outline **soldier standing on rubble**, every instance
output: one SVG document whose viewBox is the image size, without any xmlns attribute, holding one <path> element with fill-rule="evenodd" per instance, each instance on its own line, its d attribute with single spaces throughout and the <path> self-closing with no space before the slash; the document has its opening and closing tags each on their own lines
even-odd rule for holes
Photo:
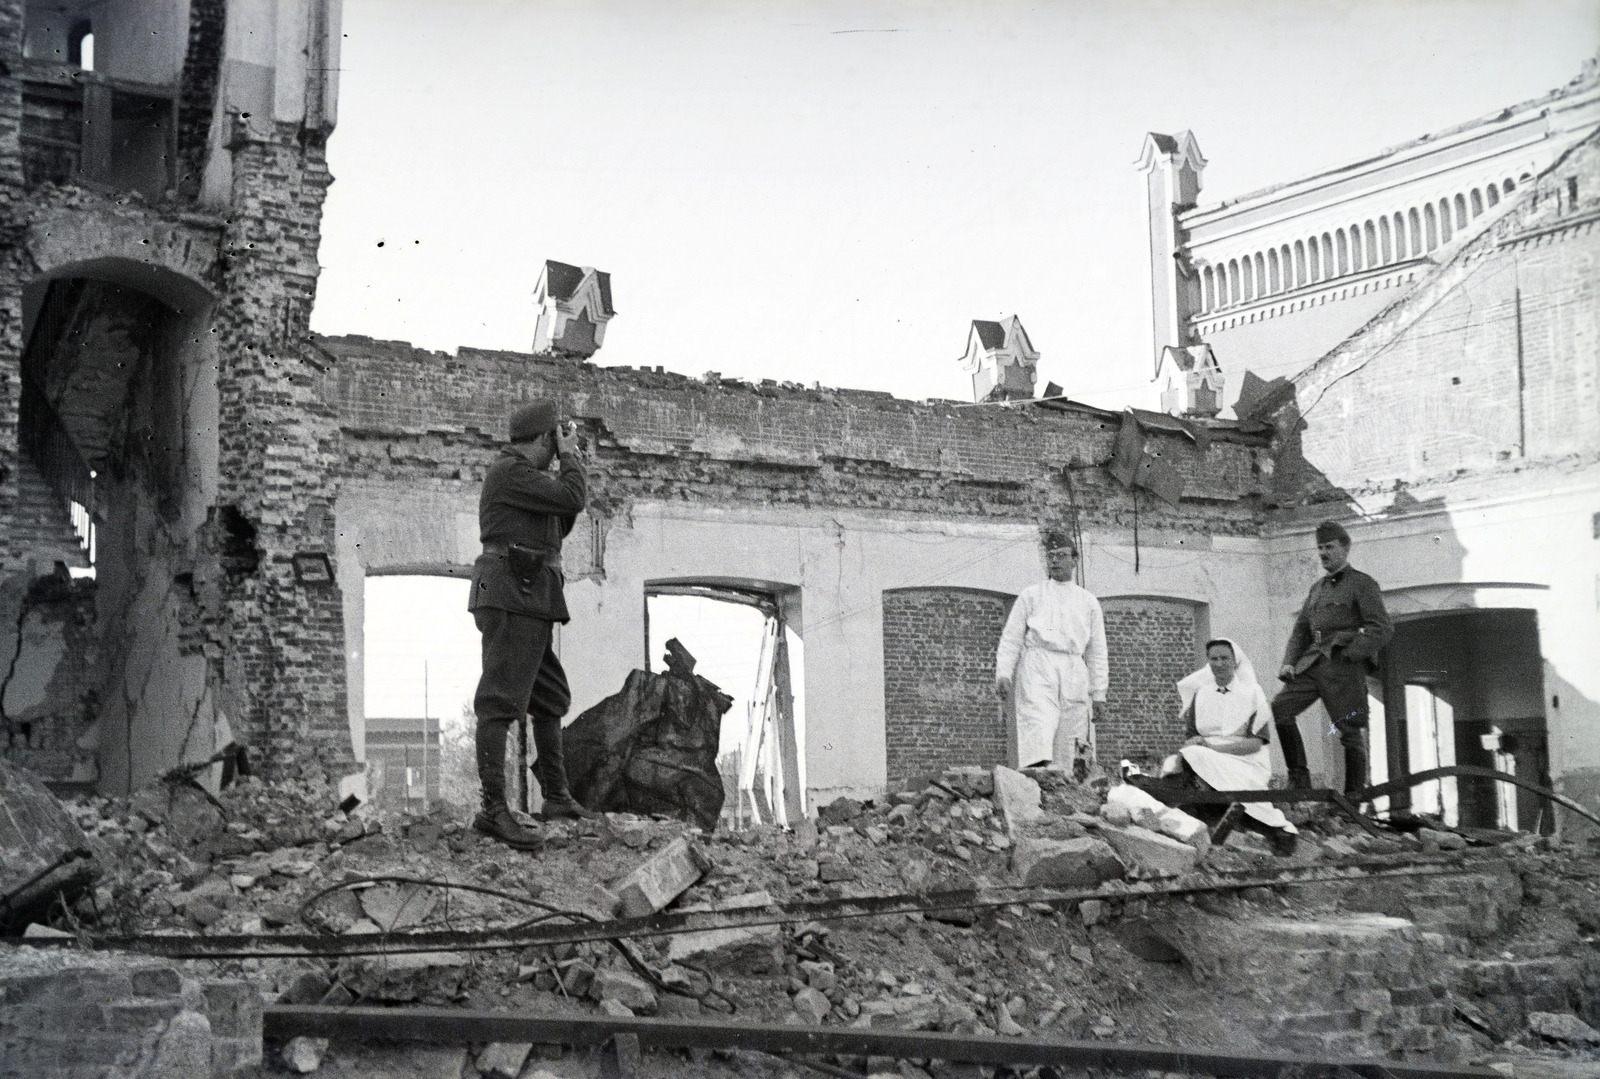
<svg viewBox="0 0 1600 1079">
<path fill-rule="evenodd" d="M 483 551 L 475 563 L 468 606 L 482 636 L 482 672 L 474 698 L 477 766 L 482 787 L 482 808 L 473 822 L 474 828 L 520 849 L 538 849 L 542 839 L 514 818 L 505 799 L 505 747 L 511 724 L 531 716 L 545 819 L 594 816 L 571 796 L 564 764 L 561 720 L 572 702 L 565 674 L 552 645 L 553 626 L 570 620 L 563 593 L 561 543 L 586 505 L 587 485 L 575 424 L 561 422 L 554 402 L 539 401 L 518 409 L 510 418 L 510 443 L 486 474 L 478 510 Z M 559 457 L 559 475 L 550 476 L 549 465 Z"/>
<path fill-rule="evenodd" d="M 1313 584 L 1294 625 L 1278 676 L 1284 683 L 1271 705 L 1292 788 L 1310 788 L 1309 773 L 1297 717 L 1318 698 L 1323 702 L 1344 747 L 1346 794 L 1365 788 L 1368 760 L 1364 733 L 1368 723 L 1367 675 L 1377 671 L 1376 656 L 1394 631 L 1375 579 L 1348 565 L 1351 537 L 1339 523 L 1329 521 L 1319 524 L 1315 532 L 1318 556 L 1326 575 Z"/>
<path fill-rule="evenodd" d="M 1014 701 L 1020 767 L 1051 766 L 1077 774 L 1081 763 L 1085 774 L 1093 767 L 1093 725 L 1103 717 L 1108 683 L 1108 662 L 1102 609 L 1095 596 L 1071 580 L 1078 553 L 1071 536 L 1050 532 L 1045 538 L 1049 580 L 1026 588 L 1018 595 L 1001 634 L 996 661 L 996 693 Z"/>
</svg>

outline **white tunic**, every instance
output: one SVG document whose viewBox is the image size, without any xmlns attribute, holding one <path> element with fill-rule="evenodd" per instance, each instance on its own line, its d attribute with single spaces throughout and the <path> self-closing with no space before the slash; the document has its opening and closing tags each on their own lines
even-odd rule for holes
<svg viewBox="0 0 1600 1079">
<path fill-rule="evenodd" d="M 1025 766 L 1046 760 L 1068 767 L 1081 748 L 1092 744 L 1091 701 L 1104 701 L 1109 680 L 1103 614 L 1097 598 L 1074 582 L 1045 581 L 1020 592 L 1001 634 L 996 661 L 997 677 L 1012 677 L 1020 765 Z"/>
<path fill-rule="evenodd" d="M 1207 670 L 1192 698 L 1196 733 L 1207 740 L 1253 736 L 1262 739 L 1262 746 L 1252 753 L 1241 755 L 1226 753 L 1203 745 L 1185 746 L 1179 752 L 1197 776 L 1217 790 L 1266 790 L 1271 780 L 1270 755 L 1266 739 L 1271 717 L 1270 705 L 1258 683 L 1236 674 L 1227 687 L 1219 686 Z M 1245 803 L 1245 811 L 1264 824 L 1293 832 L 1294 827 L 1272 803 Z"/>
</svg>

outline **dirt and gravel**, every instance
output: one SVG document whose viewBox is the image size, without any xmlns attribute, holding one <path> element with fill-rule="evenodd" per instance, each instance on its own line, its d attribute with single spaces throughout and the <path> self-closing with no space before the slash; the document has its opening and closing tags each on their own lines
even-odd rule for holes
<svg viewBox="0 0 1600 1079">
<path fill-rule="evenodd" d="M 1318 866 L 1437 866 L 1461 871 L 1452 884 L 1390 887 L 1277 885 L 1175 898 L 1127 898 L 1120 880 L 1102 885 L 1103 897 L 1064 909 L 1019 903 L 953 915 L 893 915 L 736 930 L 720 941 L 635 940 L 634 963 L 606 942 L 434 956 L 422 964 L 375 957 L 202 962 L 208 975 L 245 978 L 268 1002 L 422 1004 L 583 1014 L 634 1014 L 1058 1037 L 1250 1052 L 1350 1050 L 1408 1060 L 1507 1062 L 1522 1069 L 1600 1066 L 1589 1023 L 1600 1022 L 1600 859 L 1593 845 L 1528 836 L 1488 844 L 1439 829 L 1375 839 L 1336 815 L 1298 813 L 1303 838 L 1294 857 L 1276 858 L 1262 839 L 1243 831 L 1199 856 L 1189 882 Z M 267 783 L 248 777 L 213 796 L 191 785 L 158 786 L 128 799 L 84 798 L 68 804 L 104 870 L 90 895 L 50 919 L 60 929 L 98 933 L 373 933 L 420 928 L 470 929 L 513 925 L 536 913 L 524 901 L 606 917 L 622 877 L 675 839 L 688 835 L 712 866 L 668 908 L 721 907 L 1017 885 L 1011 859 L 1020 836 L 983 774 L 965 771 L 878 804 L 839 801 L 792 832 L 769 826 L 704 834 L 677 821 L 610 814 L 597 821 L 537 824 L 547 843 L 539 854 L 518 853 L 471 831 L 468 811 L 443 804 L 420 816 L 336 810 L 337 793 L 321 781 Z M 1105 825 L 1105 782 L 1080 786 L 1043 774 L 1042 812 L 1024 834 L 1058 840 L 1095 837 Z M 789 1064 L 720 1055 L 692 1067 L 750 1074 L 813 1074 Z M 589 1059 L 533 1051 L 521 1074 L 583 1075 Z M 335 1048 L 316 1054 L 323 1073 L 354 1076 L 361 1054 Z M 833 1062 L 859 1072 L 911 1065 L 857 1059 Z M 936 1077 L 987 1073 L 924 1062 Z M 267 1070 L 289 1067 L 288 1047 L 275 1047 Z M 366 883 L 373 877 L 404 877 L 432 884 Z M 1551 989 L 1535 1001 L 1521 979 Z M 1130 878 L 1160 876 L 1130 865 Z"/>
</svg>

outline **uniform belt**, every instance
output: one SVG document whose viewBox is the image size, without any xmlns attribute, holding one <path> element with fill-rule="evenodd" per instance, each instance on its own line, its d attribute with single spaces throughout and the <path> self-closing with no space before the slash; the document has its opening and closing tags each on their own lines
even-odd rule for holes
<svg viewBox="0 0 1600 1079">
<path fill-rule="evenodd" d="M 552 556 L 558 553 L 554 549 L 534 547 L 527 545 L 511 545 L 500 543 L 482 543 L 482 550 L 484 554 L 503 556 L 507 555 L 511 546 L 519 546 L 526 550 L 547 556 Z"/>
</svg>

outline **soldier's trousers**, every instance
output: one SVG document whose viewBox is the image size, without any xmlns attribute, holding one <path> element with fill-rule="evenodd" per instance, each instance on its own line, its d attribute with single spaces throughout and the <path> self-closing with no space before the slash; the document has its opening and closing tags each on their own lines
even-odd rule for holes
<svg viewBox="0 0 1600 1079">
<path fill-rule="evenodd" d="M 476 760 L 486 806 L 505 799 L 505 749 L 510 725 L 530 715 L 539 743 L 554 741 L 554 752 L 546 752 L 546 744 L 539 744 L 540 758 L 559 759 L 560 721 L 570 706 L 571 695 L 563 667 L 552 646 L 553 622 L 492 608 L 480 608 L 472 613 L 482 637 L 482 672 L 473 700 L 476 717 Z"/>
<path fill-rule="evenodd" d="M 1307 670 L 1289 680 L 1274 698 L 1271 705 L 1281 746 L 1292 780 L 1306 773 L 1307 761 L 1297 717 L 1315 701 L 1321 700 L 1339 734 L 1345 757 L 1345 789 L 1348 793 L 1366 787 L 1367 759 L 1365 729 L 1368 724 L 1368 700 L 1365 669 L 1362 664 L 1344 659 L 1341 653 L 1320 660 Z"/>
</svg>

